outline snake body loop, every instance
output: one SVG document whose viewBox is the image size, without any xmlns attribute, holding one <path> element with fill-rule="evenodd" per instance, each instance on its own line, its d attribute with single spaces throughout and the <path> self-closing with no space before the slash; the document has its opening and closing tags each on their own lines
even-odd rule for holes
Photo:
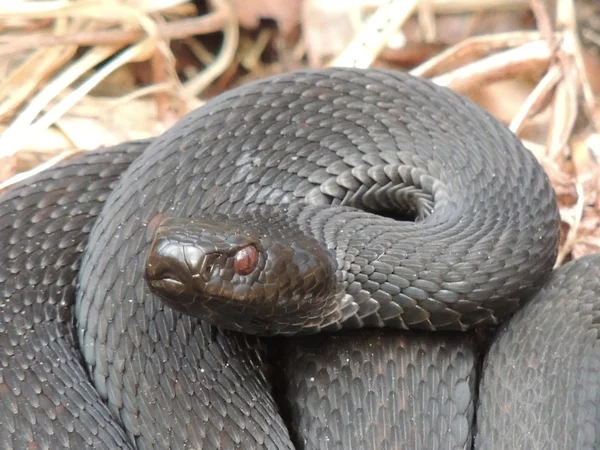
<svg viewBox="0 0 600 450">
<path fill-rule="evenodd" d="M 262 245 L 260 266 L 248 277 L 222 279 L 231 269 L 224 254 L 214 262 L 215 278 L 182 295 L 179 282 L 170 293 L 165 284 L 160 293 L 170 306 L 225 328 L 259 334 L 288 334 L 366 325 L 429 330 L 464 330 L 479 325 L 494 325 L 513 313 L 545 280 L 555 258 L 558 217 L 553 191 L 543 170 L 516 138 L 480 109 L 451 92 L 403 75 L 387 71 L 328 70 L 299 72 L 248 84 L 210 102 L 157 140 L 136 166 L 139 190 L 155 192 L 165 181 L 155 179 L 154 171 L 141 168 L 166 159 L 177 173 L 164 207 L 152 212 L 205 218 L 216 212 L 230 215 L 240 233 L 268 236 L 271 241 Z M 189 178 L 200 170 L 211 180 L 195 187 L 193 200 L 182 199 Z M 328 267 L 327 250 L 337 258 L 338 287 L 325 282 L 333 277 L 329 271 L 316 272 L 315 267 Z M 123 186 L 120 202 L 138 202 L 129 182 Z M 201 241 L 210 240 L 211 230 L 190 226 Z M 417 219 L 400 221 L 375 215 L 395 213 Z M 125 207 L 116 203 L 108 207 L 116 214 Z M 169 242 L 172 247 L 183 234 L 177 231 Z M 213 241 L 223 240 L 217 224 Z M 179 248 L 190 249 L 187 235 Z M 312 267 L 304 274 L 297 271 L 307 264 Z M 101 233 L 112 235 L 109 225 Z M 151 250 L 149 257 L 161 261 Z M 534 192 L 537 202 L 529 201 Z M 242 301 L 227 301 L 228 296 Z"/>
<path fill-rule="evenodd" d="M 145 382 L 139 363 L 154 357 L 124 331 L 138 316 L 141 304 L 150 328 L 163 322 L 161 340 L 170 341 L 165 329 L 179 329 L 178 323 L 190 312 L 175 300 L 169 304 L 184 314 L 174 314 L 150 289 L 143 274 L 152 238 L 147 227 L 157 215 L 175 218 L 209 218 L 214 214 L 240 218 L 251 234 L 286 230 L 286 235 L 309 236 L 335 255 L 342 296 L 327 297 L 323 316 L 313 317 L 287 315 L 286 310 L 301 309 L 306 297 L 295 302 L 290 280 L 297 275 L 285 265 L 277 281 L 278 297 L 276 304 L 248 298 L 248 306 L 240 311 L 236 301 L 227 315 L 228 304 L 210 299 L 204 308 L 216 311 L 201 318 L 212 325 L 254 334 L 311 330 L 381 326 L 405 329 L 462 330 L 476 325 L 491 326 L 511 313 L 548 278 L 556 253 L 558 215 L 553 191 L 540 165 L 512 134 L 479 107 L 452 92 L 401 73 L 381 70 L 328 69 L 301 71 L 260 80 L 222 94 L 184 118 L 156 140 L 133 162 L 109 197 L 91 233 L 79 275 L 76 308 L 79 340 L 89 372 L 99 392 L 116 415 L 130 422 L 126 405 L 135 405 L 140 395 L 138 391 L 119 388 L 124 380 L 143 389 L 148 402 L 164 403 L 163 398 L 181 395 L 157 381 Z M 183 327 L 178 339 L 186 344 L 173 343 L 158 355 L 159 373 L 169 371 L 171 351 L 184 361 L 194 328 Z M 142 414 L 133 432 L 140 433 L 142 426 L 154 435 L 174 436 L 169 422 Z M 373 213 L 397 211 L 404 204 L 420 221 L 400 221 Z M 203 389 L 201 381 L 193 378 L 187 382 L 196 392 Z M 193 398 L 186 398 L 193 412 L 202 408 Z M 252 217 L 256 217 L 259 229 L 253 230 Z M 127 347 L 127 357 L 115 359 Z M 527 201 L 535 191 L 536 202 Z M 230 318 L 245 319 L 240 325 Z"/>
<path fill-rule="evenodd" d="M 509 318 L 543 286 L 552 271 L 558 238 L 558 212 L 552 187 L 539 164 L 511 133 L 475 104 L 429 82 L 387 70 L 326 69 L 294 72 L 256 81 L 216 97 L 155 139 L 84 155 L 14 188 L 0 201 L 0 242 L 7 251 L 0 267 L 0 440 L 10 447 L 73 448 L 290 449 L 397 448 L 408 443 L 415 448 L 517 448 L 524 434 L 568 423 L 568 441 L 594 445 L 596 439 L 586 424 L 593 423 L 596 381 L 590 368 L 600 364 L 595 346 L 595 285 L 585 292 L 584 307 L 567 312 L 583 337 L 571 365 L 580 360 L 585 383 L 567 368 L 553 379 L 551 363 L 535 360 L 536 372 L 519 378 L 501 371 L 504 365 L 526 374 L 538 346 L 552 347 L 569 321 L 556 314 L 552 334 L 529 333 L 516 345 L 511 320 L 488 355 L 478 400 L 477 348 L 471 333 L 430 333 L 494 326 Z M 526 394 L 545 392 L 545 379 L 565 381 L 566 395 L 578 398 L 571 410 L 545 415 L 543 423 L 515 418 L 522 411 L 558 411 L 545 397 Z M 563 271 L 522 311 L 533 311 L 546 300 L 556 305 Z M 268 340 L 251 335 L 290 335 L 343 330 L 342 335 Z M 538 448 L 562 448 L 556 433 L 539 433 Z M 600 262 L 586 261 L 586 278 Z M 568 346 L 560 346 L 560 358 L 569 353 Z"/>
</svg>

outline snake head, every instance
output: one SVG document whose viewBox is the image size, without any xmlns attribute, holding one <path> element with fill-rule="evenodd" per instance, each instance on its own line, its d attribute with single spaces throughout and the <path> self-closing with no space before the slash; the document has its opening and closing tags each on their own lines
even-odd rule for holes
<svg viewBox="0 0 600 450">
<path fill-rule="evenodd" d="M 254 217 L 233 219 L 222 216 L 214 216 L 208 219 L 167 218 L 155 227 L 145 266 L 145 278 L 151 290 L 173 309 L 205 320 L 219 327 L 252 334 L 292 334 L 309 327 L 321 326 L 324 320 L 334 321 L 339 319 L 336 314 L 338 308 L 339 292 L 336 274 L 337 264 L 331 253 L 312 238 L 280 226 L 271 220 L 265 221 Z M 268 224 L 272 230 L 266 230 L 263 224 Z"/>
</svg>

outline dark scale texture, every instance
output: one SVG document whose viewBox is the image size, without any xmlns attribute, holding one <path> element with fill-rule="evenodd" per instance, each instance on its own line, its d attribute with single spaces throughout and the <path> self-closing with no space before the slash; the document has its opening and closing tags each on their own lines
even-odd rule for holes
<svg viewBox="0 0 600 450">
<path fill-rule="evenodd" d="M 349 327 L 369 325 L 428 329 L 462 329 L 475 325 L 490 325 L 514 312 L 521 302 L 547 278 L 556 254 L 558 213 L 552 188 L 539 164 L 508 130 L 468 100 L 423 80 L 390 71 L 337 69 L 284 74 L 251 83 L 219 96 L 186 117 L 152 143 L 130 167 L 109 198 L 90 236 L 90 246 L 83 259 L 76 305 L 82 351 L 97 390 L 107 400 L 110 411 L 131 425 L 132 434 L 144 437 L 144 448 L 187 441 L 202 433 L 185 421 L 165 420 L 178 414 L 165 399 L 177 399 L 188 405 L 190 417 L 201 421 L 206 401 L 188 394 L 202 388 L 204 379 L 188 376 L 173 388 L 176 376 L 168 383 L 162 373 L 176 373 L 199 360 L 197 352 L 190 358 L 182 349 L 195 339 L 193 321 L 173 313 L 152 293 L 141 276 L 150 239 L 146 225 L 157 215 L 190 217 L 206 215 L 273 211 L 336 252 L 340 281 L 357 306 L 342 325 Z M 389 212 L 407 201 L 412 198 L 419 222 L 398 222 L 352 208 Z M 236 415 L 226 421 L 226 430 L 245 427 L 246 415 Z M 137 334 L 125 333 L 131 323 L 139 324 Z M 142 368 L 153 367 L 153 377 L 149 380 Z M 165 405 L 160 412 L 142 405 Z M 222 408 L 234 400 L 226 395 Z"/>
<path fill-rule="evenodd" d="M 112 377 L 105 390 L 98 392 L 88 379 L 76 341 L 71 312 L 75 299 L 75 281 L 85 243 L 93 222 L 118 177 L 147 145 L 148 141 L 129 143 L 74 158 L 14 187 L 0 198 L 0 398 L 0 448 L 12 449 L 157 448 L 163 449 L 240 448 L 291 449 L 286 429 L 278 415 L 264 374 L 263 352 L 256 339 L 221 333 L 195 319 L 132 303 L 125 297 L 119 299 L 132 314 L 129 323 L 119 320 L 106 325 L 93 315 L 90 323 L 103 329 L 118 327 L 106 338 L 115 343 L 115 360 L 103 367 Z M 128 361 L 139 374 L 137 384 L 123 375 L 123 367 Z M 158 435 L 145 421 L 160 422 L 164 433 Z M 121 402 L 122 390 L 130 392 L 132 396 Z M 112 413 L 105 405 L 108 396 Z"/>
<path fill-rule="evenodd" d="M 476 448 L 480 450 L 511 449 L 538 450 L 600 449 L 600 255 L 593 255 L 567 264 L 556 271 L 550 281 L 536 297 L 514 316 L 493 344 L 485 361 L 478 408 Z"/>
<path fill-rule="evenodd" d="M 75 297 L 75 279 L 87 235 L 108 193 L 120 174 L 146 146 L 147 141 L 119 146 L 109 151 L 86 154 L 45 172 L 14 187 L 0 198 L 0 449 L 75 449 L 94 448 L 103 449 L 130 448 L 123 432 L 89 381 L 76 346 L 71 312 Z"/>
<path fill-rule="evenodd" d="M 107 194 L 120 173 L 144 144 L 131 143 L 105 154 L 86 154 L 10 190 L 0 201 L 2 325 L 0 336 L 0 446 L 21 449 L 33 441 L 38 448 L 120 447 L 198 449 L 292 449 L 289 435 L 272 399 L 261 340 L 218 330 L 194 317 L 177 313 L 151 293 L 142 276 L 151 237 L 147 226 L 156 215 L 191 217 L 214 214 L 273 214 L 325 245 L 336 256 L 336 280 L 344 291 L 333 293 L 340 302 L 340 321 L 331 321 L 332 313 L 311 330 L 376 326 L 438 330 L 491 325 L 512 314 L 546 279 L 555 259 L 558 215 L 552 189 L 540 166 L 512 134 L 472 103 L 446 90 L 399 73 L 337 69 L 287 74 L 249 84 L 212 100 L 151 143 Z M 431 368 L 406 374 L 414 385 L 422 374 L 429 382 L 418 385 L 414 405 L 389 405 L 390 414 L 421 417 L 422 432 L 408 428 L 395 436 L 454 447 L 447 439 L 471 439 L 462 424 L 471 422 L 471 394 L 455 388 L 460 378 L 468 379 L 473 362 L 456 346 L 428 343 L 427 358 L 400 345 L 389 350 L 417 359 L 397 366 Z M 449 417 L 428 413 L 435 391 L 461 401 L 463 417 L 451 402 L 442 402 Z M 380 366 L 387 353 L 365 351 L 362 368 Z M 395 430 L 388 421 L 364 425 L 364 430 Z M 76 332 L 71 327 L 70 306 L 75 294 Z M 106 202 L 91 231 L 84 251 L 87 234 L 104 198 Z M 338 425 L 341 436 L 357 425 L 350 422 Z M 419 220 L 400 222 L 371 212 Z M 387 382 L 363 380 L 376 390 Z M 395 385 L 405 389 L 402 375 Z M 77 293 L 72 279 L 79 276 Z"/>
<path fill-rule="evenodd" d="M 509 131 L 481 109 L 458 95 L 419 79 L 395 72 L 335 69 L 284 74 L 227 92 L 196 110 L 155 141 L 148 151 L 129 170 L 125 181 L 115 191 L 93 233 L 94 247 L 84 262 L 82 274 L 87 283 L 78 303 L 83 318 L 91 311 L 108 311 L 109 318 L 122 312 L 111 294 L 122 279 L 136 280 L 134 273 L 144 263 L 148 241 L 145 225 L 158 213 L 188 217 L 215 213 L 243 213 L 263 207 L 286 218 L 336 252 L 342 283 L 357 305 L 355 314 L 344 318 L 347 326 L 368 325 L 408 328 L 461 330 L 476 325 L 491 325 L 508 316 L 546 280 L 556 255 L 558 214 L 553 191 L 540 165 Z M 421 199 L 414 207 L 425 214 L 433 200 L 433 212 L 418 222 L 398 222 L 348 207 L 353 206 L 389 213 L 408 197 Z M 80 334 L 90 352 L 86 356 L 91 366 L 106 358 L 95 329 Z M 119 295 L 136 301 L 149 293 L 141 278 L 120 289 Z M 331 203 L 345 206 L 323 207 Z"/>
<path fill-rule="evenodd" d="M 286 352 L 282 377 L 283 389 L 290 401 L 288 405 L 292 429 L 297 430 L 294 439 L 298 450 L 338 450 L 353 449 L 370 450 L 423 449 L 434 450 L 443 449 L 454 450 L 471 448 L 474 407 L 474 389 L 476 382 L 474 347 L 470 339 L 437 335 L 411 334 L 404 336 L 393 333 L 364 331 L 336 337 L 315 337 L 294 339 Z"/>
</svg>

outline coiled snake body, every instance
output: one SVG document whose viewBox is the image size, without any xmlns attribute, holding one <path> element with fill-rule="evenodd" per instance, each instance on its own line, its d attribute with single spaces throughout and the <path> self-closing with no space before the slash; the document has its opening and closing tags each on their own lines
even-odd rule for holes
<svg viewBox="0 0 600 450">
<path fill-rule="evenodd" d="M 558 216 L 553 191 L 541 167 L 508 130 L 466 99 L 423 80 L 385 70 L 329 69 L 279 75 L 227 92 L 187 116 L 162 136 L 80 156 L 6 192 L 0 202 L 1 283 L 0 362 L 0 446 L 7 448 L 292 448 L 345 449 L 382 448 L 594 448 L 598 442 L 598 372 L 597 326 L 599 258 L 589 257 L 558 270 L 547 283 L 556 253 Z M 497 336 L 480 371 L 477 344 L 471 329 L 496 325 L 519 310 Z M 318 333 L 313 337 L 265 340 L 254 335 Z"/>
</svg>

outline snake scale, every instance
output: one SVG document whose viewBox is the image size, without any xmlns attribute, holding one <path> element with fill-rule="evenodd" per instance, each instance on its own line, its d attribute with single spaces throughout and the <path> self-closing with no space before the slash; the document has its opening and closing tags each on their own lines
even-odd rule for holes
<svg viewBox="0 0 600 450">
<path fill-rule="evenodd" d="M 558 238 L 558 212 L 552 187 L 539 164 L 509 131 L 471 101 L 427 81 L 388 70 L 326 69 L 291 72 L 252 82 L 213 98 L 159 137 L 78 155 L 11 188 L 0 199 L 0 447 L 10 449 L 106 448 L 171 449 L 580 449 L 597 448 L 600 438 L 598 405 L 600 257 L 588 256 L 552 272 Z M 491 345 L 480 338 L 490 330 Z"/>
</svg>

